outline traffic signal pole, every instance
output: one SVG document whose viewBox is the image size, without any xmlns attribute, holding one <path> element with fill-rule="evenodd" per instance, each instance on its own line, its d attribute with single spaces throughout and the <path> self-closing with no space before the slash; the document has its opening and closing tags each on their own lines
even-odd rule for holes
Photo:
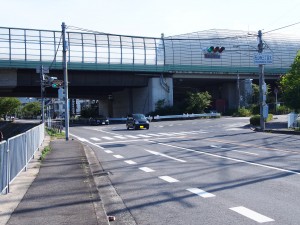
<svg viewBox="0 0 300 225">
<path fill-rule="evenodd" d="M 67 142 L 69 139 L 69 114 L 68 95 L 68 80 L 67 61 L 67 49 L 66 30 L 66 26 L 64 22 L 62 24 L 63 46 L 63 64 L 64 82 L 65 101 L 65 110 L 64 114 L 65 118 L 65 138 Z"/>
<path fill-rule="evenodd" d="M 262 131 L 266 130 L 265 129 L 265 124 L 264 115 L 264 107 L 266 104 L 266 102 L 264 96 L 264 92 L 267 90 L 263 90 L 263 86 L 265 82 L 264 81 L 264 66 L 263 64 L 259 64 L 259 91 L 260 109 L 260 126 Z M 258 32 L 258 52 L 260 53 L 264 52 L 263 51 L 262 33 L 260 29 Z"/>
<path fill-rule="evenodd" d="M 41 90 L 41 109 L 42 123 L 46 122 L 45 121 L 45 117 L 44 119 L 45 112 L 44 110 L 45 104 L 44 93 L 45 89 L 44 82 L 44 73 L 43 75 L 44 71 L 43 71 L 44 69 L 42 64 L 40 67 L 40 74 Z"/>
</svg>

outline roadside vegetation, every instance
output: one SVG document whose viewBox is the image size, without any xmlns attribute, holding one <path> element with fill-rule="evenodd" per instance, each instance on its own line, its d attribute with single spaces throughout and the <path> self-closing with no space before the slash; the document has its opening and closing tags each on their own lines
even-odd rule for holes
<svg viewBox="0 0 300 225">
<path fill-rule="evenodd" d="M 48 153 L 50 153 L 51 149 L 50 146 L 46 146 L 43 150 L 41 156 L 40 155 L 40 160 L 43 161 Z"/>
<path fill-rule="evenodd" d="M 61 131 L 58 129 L 50 128 L 46 128 L 46 131 L 48 135 L 52 138 L 64 139 L 63 138 L 65 137 L 65 133 Z"/>
</svg>

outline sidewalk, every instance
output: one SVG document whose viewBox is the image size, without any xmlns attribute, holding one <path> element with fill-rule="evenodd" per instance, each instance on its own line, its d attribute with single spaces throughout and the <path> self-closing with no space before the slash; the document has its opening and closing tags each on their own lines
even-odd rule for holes
<svg viewBox="0 0 300 225">
<path fill-rule="evenodd" d="M 92 176 L 90 170 L 88 162 L 85 153 L 84 148 L 80 142 L 73 140 L 66 141 L 58 139 L 50 142 L 52 151 L 47 155 L 41 166 L 37 176 L 29 188 L 18 206 L 14 209 L 9 208 L 10 202 L 15 202 L 14 197 L 19 191 L 17 188 L 14 190 L 6 196 L 0 196 L 1 209 L 0 210 L 0 224 L 5 224 L 5 216 L 8 225 L 41 225 L 39 224 L 52 225 L 62 224 L 107 225 L 109 223 Z"/>
</svg>

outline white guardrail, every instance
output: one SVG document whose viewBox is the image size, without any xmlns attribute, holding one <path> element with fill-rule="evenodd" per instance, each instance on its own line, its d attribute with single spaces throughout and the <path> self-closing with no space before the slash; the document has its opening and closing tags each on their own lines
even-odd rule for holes
<svg viewBox="0 0 300 225">
<path fill-rule="evenodd" d="M 209 117 L 213 117 L 213 118 L 217 117 L 221 117 L 221 115 L 220 113 L 216 113 L 212 112 L 213 113 L 194 114 L 189 114 L 175 115 L 171 115 L 159 116 L 161 115 L 153 116 L 154 117 L 150 116 L 146 117 L 150 121 L 155 120 L 153 121 L 164 120 L 170 120 L 175 119 L 173 120 L 180 119 L 191 119 L 205 117 L 205 118 Z M 124 117 L 120 118 L 109 118 L 109 121 L 121 121 L 125 123 L 126 122 L 126 118 Z"/>
<path fill-rule="evenodd" d="M 26 171 L 28 164 L 33 157 L 35 153 L 41 145 L 44 139 L 45 133 L 44 124 L 41 124 L 23 133 L 8 139 L 7 141 L 2 141 L 0 144 L 0 194 L 8 193 L 10 185 L 17 176 L 24 170 Z"/>
</svg>

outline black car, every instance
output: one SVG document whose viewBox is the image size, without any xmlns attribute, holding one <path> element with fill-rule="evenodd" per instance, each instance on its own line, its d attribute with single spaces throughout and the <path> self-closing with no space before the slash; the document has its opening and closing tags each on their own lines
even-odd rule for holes
<svg viewBox="0 0 300 225">
<path fill-rule="evenodd" d="M 149 122 L 145 116 L 144 114 L 131 114 L 133 115 L 128 115 L 126 122 L 126 126 L 128 131 L 130 128 L 135 129 L 140 129 L 144 128 L 149 129 Z"/>
<path fill-rule="evenodd" d="M 102 117 L 98 118 L 90 118 L 89 120 L 89 124 L 92 125 L 96 125 L 94 126 L 101 125 L 109 125 L 109 121 L 108 118 Z"/>
</svg>

